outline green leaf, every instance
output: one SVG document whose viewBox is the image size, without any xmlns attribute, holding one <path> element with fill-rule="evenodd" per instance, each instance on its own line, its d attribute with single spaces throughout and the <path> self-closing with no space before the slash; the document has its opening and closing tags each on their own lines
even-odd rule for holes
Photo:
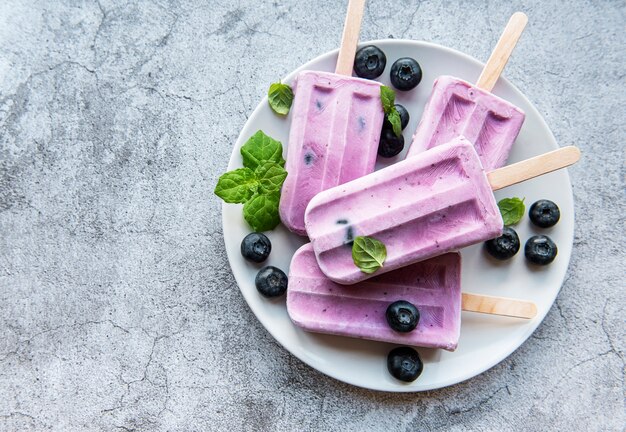
<svg viewBox="0 0 626 432">
<path fill-rule="evenodd" d="M 289 85 L 278 82 L 271 84 L 268 93 L 268 101 L 271 108 L 275 113 L 284 116 L 288 114 L 294 98 L 293 91 Z"/>
<path fill-rule="evenodd" d="M 387 119 L 390 123 L 392 126 L 394 132 L 397 137 L 401 136 L 402 132 L 401 122 L 401 118 L 398 111 L 397 110 L 394 105 L 392 111 L 388 114 L 387 115 Z"/>
<path fill-rule="evenodd" d="M 503 199 L 498 202 L 498 207 L 502 216 L 503 220 L 505 226 L 517 224 L 522 218 L 524 214 L 525 210 L 524 199 L 520 199 L 516 197 L 511 198 L 507 198 Z"/>
<path fill-rule="evenodd" d="M 282 156 L 282 144 L 278 141 L 268 136 L 259 130 L 242 146 L 241 151 L 244 167 L 250 168 L 251 170 L 255 170 L 265 161 L 275 162 L 282 167 L 284 167 L 285 162 Z"/>
<path fill-rule="evenodd" d="M 354 241 L 352 248 L 352 257 L 356 266 L 360 268 L 362 272 L 369 274 L 373 273 L 382 267 L 387 255 L 386 246 L 381 242 L 371 237 L 361 236 L 357 236 Z"/>
<path fill-rule="evenodd" d="M 251 169 L 247 168 L 240 168 L 223 174 L 219 179 L 214 191 L 215 194 L 228 203 L 244 203 L 250 199 L 257 191 L 259 187 L 259 182 Z"/>
<path fill-rule="evenodd" d="M 385 114 L 389 114 L 394 108 L 395 96 L 395 91 L 387 86 L 382 85 L 380 88 L 380 93 L 383 110 Z"/>
<path fill-rule="evenodd" d="M 258 232 L 270 230 L 276 227 L 280 222 L 278 207 L 280 196 L 280 192 L 273 192 L 275 193 L 257 195 L 244 204 L 243 212 L 244 218 L 254 231 L 258 231 Z"/>
<path fill-rule="evenodd" d="M 272 193 L 280 190 L 284 181 L 287 176 L 287 171 L 277 163 L 273 162 L 265 162 L 257 168 L 254 173 L 260 184 L 260 193 Z"/>
</svg>

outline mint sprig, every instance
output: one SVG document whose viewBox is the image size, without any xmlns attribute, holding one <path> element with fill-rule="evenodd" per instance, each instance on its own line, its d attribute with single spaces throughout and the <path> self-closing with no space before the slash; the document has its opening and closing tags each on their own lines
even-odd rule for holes
<svg viewBox="0 0 626 432">
<path fill-rule="evenodd" d="M 254 172 L 255 177 L 258 181 L 260 186 L 260 191 L 263 193 L 271 193 L 279 191 L 287 175 L 287 173 L 285 169 L 277 163 L 268 161 L 259 166 Z"/>
<path fill-rule="evenodd" d="M 294 98 L 293 92 L 290 86 L 280 82 L 271 84 L 268 93 L 268 101 L 271 108 L 275 113 L 284 116 L 288 114 Z"/>
<path fill-rule="evenodd" d="M 395 135 L 399 137 L 402 133 L 401 120 L 400 116 L 395 106 L 395 91 L 388 87 L 383 85 L 380 88 L 381 103 L 387 120 L 392 126 Z"/>
<path fill-rule="evenodd" d="M 254 171 L 248 168 L 241 168 L 226 173 L 221 176 L 215 189 L 215 194 L 228 203 L 244 203 L 255 195 L 260 185 Z"/>
<path fill-rule="evenodd" d="M 382 242 L 374 238 L 365 236 L 357 236 L 354 240 L 352 248 L 352 257 L 355 264 L 362 272 L 369 274 L 373 273 L 382 267 L 387 255 L 386 247 Z"/>
<path fill-rule="evenodd" d="M 511 198 L 504 198 L 498 202 L 498 207 L 502 216 L 503 222 L 505 226 L 517 224 L 522 218 L 525 212 L 525 207 L 524 202 L 525 198 L 522 199 L 515 197 Z"/>
<path fill-rule="evenodd" d="M 280 222 L 278 209 L 280 197 L 280 192 L 277 191 L 269 194 L 258 194 L 244 204 L 243 212 L 244 218 L 249 225 L 257 232 L 270 230 L 276 227 Z"/>
<path fill-rule="evenodd" d="M 259 130 L 243 145 L 240 151 L 243 159 L 243 166 L 249 168 L 255 171 L 262 162 L 267 161 L 274 162 L 284 168 L 285 162 L 282 156 L 282 145 L 279 141 L 275 140 Z"/>
<path fill-rule="evenodd" d="M 282 144 L 259 130 L 242 146 L 241 151 L 244 167 L 227 172 L 220 177 L 214 191 L 215 194 L 228 203 L 244 203 L 243 212 L 244 218 L 254 231 L 264 231 L 274 229 L 280 222 L 278 211 L 280 197 L 280 190 L 288 173 L 284 168 L 285 161 L 282 156 Z"/>
</svg>

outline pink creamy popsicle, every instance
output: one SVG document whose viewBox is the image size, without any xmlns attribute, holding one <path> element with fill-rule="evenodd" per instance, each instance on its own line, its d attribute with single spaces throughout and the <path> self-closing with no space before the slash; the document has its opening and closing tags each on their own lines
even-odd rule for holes
<svg viewBox="0 0 626 432">
<path fill-rule="evenodd" d="M 411 265 L 351 286 L 340 285 L 326 278 L 318 267 L 311 243 L 301 247 L 294 255 L 291 261 L 287 294 L 287 310 L 292 321 L 298 326 L 308 331 L 408 345 L 452 350 L 456 349 L 459 339 L 461 319 L 460 309 L 480 312 L 518 317 L 530 319 L 536 315 L 536 306 L 530 302 L 465 293 L 461 294 L 461 259 L 459 253 L 450 253 Z M 417 326 L 412 332 L 402 333 L 392 330 L 385 318 L 385 311 L 390 304 L 399 300 L 408 301 L 418 308 L 420 318 Z"/>
<path fill-rule="evenodd" d="M 492 191 L 571 165 L 579 159 L 580 153 L 576 147 L 567 147 L 490 172 L 485 174 L 473 145 L 461 136 L 452 141 L 345 184 L 320 193 L 311 200 L 305 215 L 306 228 L 322 272 L 336 283 L 353 284 L 374 276 L 499 236 L 503 228 L 503 222 Z M 383 266 L 373 274 L 363 273 L 354 263 L 351 251 L 352 240 L 357 236 L 373 237 L 386 245 L 387 255 Z"/>
<path fill-rule="evenodd" d="M 297 76 L 294 86 L 295 98 L 291 113 L 292 119 L 288 145 L 286 168 L 288 174 L 282 189 L 279 210 L 281 220 L 288 229 L 300 235 L 306 235 L 304 224 L 304 212 L 311 198 L 322 191 L 370 173 L 374 170 L 380 134 L 384 117 L 380 96 L 380 83 L 351 77 L 360 24 L 365 0 L 350 0 L 343 38 L 335 73 L 311 71 L 303 71 Z"/>
<path fill-rule="evenodd" d="M 411 157 L 431 148 L 448 142 L 453 138 L 461 135 L 473 143 L 485 170 L 493 170 L 505 164 L 513 144 L 519 133 L 525 118 L 524 111 L 504 99 L 490 93 L 501 73 L 527 22 L 526 14 L 518 12 L 513 15 L 488 61 L 476 85 L 451 76 L 441 76 L 435 80 L 431 95 L 425 107 L 424 112 L 412 140 L 407 157 Z"/>
<path fill-rule="evenodd" d="M 460 284 L 460 254 L 451 253 L 426 261 L 350 286 L 340 285 L 325 277 L 319 268 L 311 244 L 306 244 L 295 253 L 290 266 L 287 300 L 287 309 L 291 319 L 298 326 L 310 331 L 395 343 L 454 350 L 457 346 L 460 330 L 461 289 Z M 420 313 L 419 326 L 410 333 L 399 333 L 391 329 L 385 318 L 385 312 L 388 305 L 397 300 L 407 300 L 417 307 Z"/>
</svg>

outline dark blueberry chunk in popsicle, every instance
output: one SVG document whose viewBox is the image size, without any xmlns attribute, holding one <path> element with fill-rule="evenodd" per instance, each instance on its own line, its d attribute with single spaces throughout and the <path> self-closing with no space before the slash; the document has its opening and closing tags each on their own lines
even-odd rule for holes
<svg viewBox="0 0 626 432">
<path fill-rule="evenodd" d="M 344 244 L 347 245 L 352 246 L 354 241 L 354 230 L 352 226 L 347 226 L 346 231 L 345 239 Z"/>
<path fill-rule="evenodd" d="M 369 45 L 361 48 L 356 52 L 354 64 L 354 70 L 357 76 L 368 79 L 374 79 L 380 76 L 384 71 L 386 64 L 386 56 L 379 48 L 373 45 Z"/>
<path fill-rule="evenodd" d="M 407 91 L 416 87 L 420 82 L 422 78 L 422 71 L 420 66 L 416 60 L 406 57 L 404 57 L 399 59 L 391 66 L 390 77 L 391 82 L 396 89 L 403 91 Z"/>
<path fill-rule="evenodd" d="M 408 347 L 399 347 L 394 349 L 388 354 L 387 365 L 388 370 L 392 376 L 401 381 L 410 382 L 414 381 L 419 377 L 423 370 L 423 363 L 420 358 L 418 352 L 412 348 Z"/>
<path fill-rule="evenodd" d="M 314 159 L 314 155 L 312 153 L 308 152 L 304 154 L 304 164 L 308 166 L 312 164 Z"/>
</svg>

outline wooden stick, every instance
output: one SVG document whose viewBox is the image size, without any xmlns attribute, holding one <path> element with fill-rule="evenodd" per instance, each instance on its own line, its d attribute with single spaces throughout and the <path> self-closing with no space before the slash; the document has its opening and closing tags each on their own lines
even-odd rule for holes
<svg viewBox="0 0 626 432">
<path fill-rule="evenodd" d="M 359 37 L 361 23 L 364 11 L 365 4 L 365 0 L 350 0 L 344 26 L 342 40 L 336 67 L 335 73 L 343 75 L 351 76 L 353 71 L 355 55 Z"/>
<path fill-rule="evenodd" d="M 490 92 L 496 83 L 500 76 L 527 23 L 528 19 L 524 13 L 520 12 L 516 12 L 512 16 L 485 66 L 476 84 L 477 87 Z"/>
<path fill-rule="evenodd" d="M 510 165 L 495 170 L 487 173 L 487 177 L 493 191 L 495 191 L 533 178 L 574 164 L 580 159 L 580 151 L 577 147 L 569 146 Z"/>
<path fill-rule="evenodd" d="M 532 302 L 508 298 L 483 295 L 466 293 L 462 293 L 462 310 L 467 311 L 498 315 L 521 318 L 527 319 L 531 319 L 535 317 L 537 313 L 536 305 Z"/>
</svg>

